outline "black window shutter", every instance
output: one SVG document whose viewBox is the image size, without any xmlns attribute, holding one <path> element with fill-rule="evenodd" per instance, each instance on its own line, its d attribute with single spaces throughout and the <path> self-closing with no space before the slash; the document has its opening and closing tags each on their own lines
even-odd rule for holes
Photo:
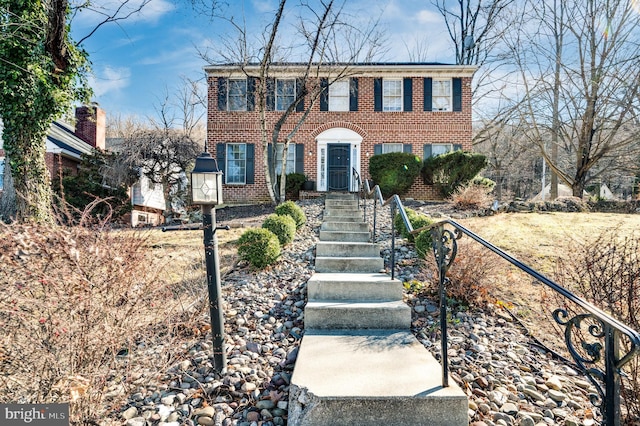
<svg viewBox="0 0 640 426">
<path fill-rule="evenodd" d="M 254 148 L 254 144 L 246 144 L 246 184 L 254 184 L 255 180 L 255 169 Z"/>
<path fill-rule="evenodd" d="M 254 77 L 248 77 L 247 82 L 247 111 L 254 111 L 255 109 L 255 96 L 256 78 Z"/>
<path fill-rule="evenodd" d="M 403 103 L 403 111 L 412 111 L 412 78 L 403 78 L 403 98 L 404 96 Z"/>
<path fill-rule="evenodd" d="M 304 79 L 300 78 L 296 79 L 296 99 L 297 99 L 302 95 L 304 88 Z M 296 106 L 296 111 L 299 112 L 303 112 L 304 110 L 304 96 Z"/>
<path fill-rule="evenodd" d="M 296 143 L 294 146 L 295 148 L 295 172 L 298 173 L 304 173 L 304 144 L 299 143 L 301 144 Z"/>
<path fill-rule="evenodd" d="M 377 78 L 375 79 L 374 80 L 374 111 L 382 111 L 382 78 Z"/>
<path fill-rule="evenodd" d="M 328 103 L 329 97 L 328 93 L 329 87 L 327 78 L 321 78 L 320 81 L 320 86 L 321 90 L 320 97 L 320 111 L 328 111 Z"/>
<path fill-rule="evenodd" d="M 375 144 L 374 147 L 374 155 L 377 155 L 382 154 L 382 144 Z"/>
<path fill-rule="evenodd" d="M 275 111 L 275 78 L 266 78 L 266 111 Z"/>
<path fill-rule="evenodd" d="M 453 111 L 462 111 L 462 78 L 453 78 L 452 81 L 453 103 Z"/>
<path fill-rule="evenodd" d="M 432 111 L 432 78 L 424 78 L 424 111 Z"/>
<path fill-rule="evenodd" d="M 430 144 L 425 144 L 423 147 L 423 159 L 426 159 L 431 157 L 432 155 L 432 145 Z"/>
<path fill-rule="evenodd" d="M 412 153 L 412 145 L 410 144 L 403 144 L 403 152 L 406 153 Z"/>
<path fill-rule="evenodd" d="M 227 79 L 225 78 L 219 77 L 217 81 L 218 89 L 218 111 L 227 111 Z"/>
<path fill-rule="evenodd" d="M 358 79 L 356 78 L 350 78 L 349 89 L 350 96 L 349 103 L 349 110 L 352 111 L 358 111 Z"/>
<path fill-rule="evenodd" d="M 216 158 L 218 169 L 223 172 L 223 176 L 224 175 L 226 163 L 225 160 L 226 149 L 226 145 L 223 143 L 220 143 L 216 144 Z"/>
<path fill-rule="evenodd" d="M 462 149 L 462 145 L 460 144 L 454 144 L 453 147 L 453 151 L 461 151 Z"/>
</svg>

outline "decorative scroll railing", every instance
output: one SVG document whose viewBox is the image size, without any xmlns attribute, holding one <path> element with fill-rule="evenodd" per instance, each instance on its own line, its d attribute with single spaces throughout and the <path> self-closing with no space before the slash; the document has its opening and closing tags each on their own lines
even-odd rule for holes
<svg viewBox="0 0 640 426">
<path fill-rule="evenodd" d="M 377 184 L 371 189 L 368 181 L 361 182 L 358 175 L 353 174 L 359 183 L 359 197 L 363 202 L 364 217 L 367 221 L 367 200 L 373 199 L 373 241 L 376 242 L 376 219 L 378 207 L 390 206 L 392 227 L 391 234 L 391 274 L 393 279 L 395 267 L 395 232 L 393 224 L 397 211 L 401 214 L 402 219 L 409 232 L 415 234 L 427 229 L 431 232 L 434 255 L 439 273 L 439 299 L 441 338 L 442 386 L 447 388 L 449 373 L 447 351 L 448 344 L 447 331 L 447 311 L 446 294 L 449 281 L 447 273 L 457 254 L 458 248 L 457 241 L 465 235 L 548 287 L 567 301 L 576 305 L 575 309 L 559 308 L 554 310 L 552 316 L 555 322 L 564 329 L 564 339 L 569 353 L 579 368 L 593 385 L 598 393 L 591 396 L 591 403 L 600 409 L 603 417 L 602 424 L 613 426 L 619 426 L 621 421 L 620 384 L 622 368 L 640 352 L 640 333 L 634 330 L 515 258 L 490 243 L 453 220 L 444 220 L 426 227 L 414 230 L 406 215 L 404 207 L 398 195 L 394 195 L 385 201 Z"/>
</svg>

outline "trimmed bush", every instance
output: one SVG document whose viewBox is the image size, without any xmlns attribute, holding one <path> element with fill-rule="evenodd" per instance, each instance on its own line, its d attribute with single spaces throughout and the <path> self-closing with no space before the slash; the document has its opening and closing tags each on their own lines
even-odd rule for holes
<svg viewBox="0 0 640 426">
<path fill-rule="evenodd" d="M 425 215 L 419 213 L 409 208 L 405 208 L 405 212 L 413 229 L 415 230 L 432 224 L 433 222 L 430 218 Z M 405 238 L 410 242 L 414 242 L 415 239 L 415 235 L 409 233 L 403 221 L 400 213 L 397 213 L 394 219 L 394 223 L 395 229 L 399 232 L 401 236 Z"/>
<path fill-rule="evenodd" d="M 301 207 L 296 204 L 292 201 L 286 201 L 275 208 L 275 213 L 278 215 L 287 215 L 293 218 L 296 224 L 297 229 L 301 228 L 306 222 L 306 216 L 304 212 Z"/>
<path fill-rule="evenodd" d="M 432 253 L 432 243 L 431 230 L 422 230 L 415 238 L 415 246 L 417 253 L 420 258 L 425 259 L 428 255 Z"/>
<path fill-rule="evenodd" d="M 262 228 L 267 229 L 274 233 L 277 237 L 281 246 L 288 244 L 294 239 L 296 231 L 296 224 L 293 218 L 288 215 L 284 215 L 270 214 L 265 220 L 262 225 Z"/>
<path fill-rule="evenodd" d="M 422 169 L 423 182 L 427 185 L 436 185 L 440 190 L 443 197 L 449 197 L 457 188 L 475 178 L 478 174 L 487 164 L 487 160 L 485 156 L 481 154 L 458 151 L 454 151 L 425 159 Z"/>
<path fill-rule="evenodd" d="M 249 229 L 241 235 L 238 241 L 238 253 L 240 260 L 244 260 L 250 263 L 253 267 L 261 269 L 276 262 L 281 253 L 281 249 L 278 238 L 273 232 L 267 229 Z"/>
<path fill-rule="evenodd" d="M 394 194 L 402 195 L 406 193 L 412 185 L 416 178 L 420 173 L 422 165 L 421 159 L 415 155 L 410 153 L 401 153 L 396 152 L 392 153 L 382 154 L 372 156 L 369 161 L 369 172 L 374 182 L 378 184 L 383 195 L 386 198 Z"/>
</svg>

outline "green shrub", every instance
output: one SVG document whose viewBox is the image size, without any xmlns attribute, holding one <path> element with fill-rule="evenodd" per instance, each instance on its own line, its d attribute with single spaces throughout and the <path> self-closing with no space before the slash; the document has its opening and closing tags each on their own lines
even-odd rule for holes
<svg viewBox="0 0 640 426">
<path fill-rule="evenodd" d="M 496 182 L 491 179 L 478 175 L 472 179 L 471 183 L 475 185 L 484 186 L 487 190 L 487 192 L 491 192 L 495 188 Z"/>
<path fill-rule="evenodd" d="M 275 208 L 275 213 L 278 215 L 287 215 L 293 218 L 296 224 L 297 229 L 301 228 L 306 222 L 306 216 L 304 212 L 301 207 L 296 204 L 292 201 L 286 201 Z"/>
<path fill-rule="evenodd" d="M 386 198 L 394 194 L 402 195 L 407 192 L 420 172 L 422 164 L 420 158 L 413 154 L 409 153 L 401 153 L 396 152 L 392 153 L 382 154 L 372 156 L 369 161 L 369 172 L 373 181 L 378 184 L 383 195 Z"/>
<path fill-rule="evenodd" d="M 275 262 L 281 254 L 281 250 L 278 238 L 274 233 L 267 229 L 249 229 L 241 235 L 238 241 L 238 253 L 240 260 L 248 261 L 254 268 L 263 268 Z"/>
<path fill-rule="evenodd" d="M 413 229 L 415 230 L 432 224 L 433 222 L 430 218 L 425 215 L 419 213 L 409 208 L 405 208 L 405 212 L 410 223 Z M 397 213 L 394 219 L 394 225 L 395 229 L 399 232 L 401 236 L 405 238 L 410 242 L 414 242 L 415 235 L 409 233 L 403 221 L 400 213 Z"/>
<path fill-rule="evenodd" d="M 293 218 L 288 215 L 284 215 L 270 214 L 265 220 L 262 225 L 262 228 L 267 229 L 274 233 L 278 238 L 280 245 L 283 246 L 290 243 L 294 239 L 296 231 L 296 224 Z"/>
<path fill-rule="evenodd" d="M 460 186 L 465 184 L 475 178 L 480 171 L 488 164 L 485 156 L 481 154 L 458 151 L 454 151 L 425 159 L 422 169 L 422 174 L 425 185 L 436 185 L 440 190 L 443 197 L 448 197 Z"/>
<path fill-rule="evenodd" d="M 420 258 L 425 259 L 432 251 L 432 243 L 431 230 L 427 229 L 420 232 L 415 238 L 415 246 L 417 253 Z"/>
</svg>

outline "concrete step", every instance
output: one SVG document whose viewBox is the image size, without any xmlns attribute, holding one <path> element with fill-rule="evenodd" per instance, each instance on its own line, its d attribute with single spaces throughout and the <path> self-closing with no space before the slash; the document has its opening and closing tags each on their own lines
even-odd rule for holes
<svg viewBox="0 0 640 426">
<path fill-rule="evenodd" d="M 333 241 L 356 242 L 367 242 L 370 240 L 371 236 L 370 232 L 366 231 L 367 232 L 333 231 L 319 230 L 319 239 L 322 241 Z"/>
<path fill-rule="evenodd" d="M 409 329 L 411 324 L 411 308 L 401 300 L 377 302 L 364 302 L 357 300 L 338 301 L 334 300 L 316 300 L 307 302 L 304 312 L 305 333 L 307 329 Z"/>
<path fill-rule="evenodd" d="M 378 244 L 363 242 L 346 242 L 324 241 L 320 241 L 316 243 L 316 256 L 323 257 L 380 257 L 380 249 Z"/>
<path fill-rule="evenodd" d="M 378 257 L 340 257 L 316 256 L 315 263 L 315 272 L 329 272 L 368 273 L 378 273 L 384 270 L 384 262 L 382 258 Z"/>
<path fill-rule="evenodd" d="M 333 231 L 338 231 L 361 232 L 369 232 L 369 224 L 362 222 L 350 222 L 326 221 L 321 224 L 320 230 Z"/>
<path fill-rule="evenodd" d="M 307 283 L 307 288 L 308 298 L 310 301 L 319 300 L 353 300 L 358 299 L 364 301 L 381 301 L 402 300 L 403 294 L 402 284 L 398 279 L 391 280 L 388 274 L 372 273 L 316 273 L 311 276 Z"/>
<path fill-rule="evenodd" d="M 358 200 L 352 199 L 327 199 L 324 204 L 325 208 L 342 207 L 348 207 L 357 209 L 358 207 Z"/>
<path fill-rule="evenodd" d="M 330 192 L 326 194 L 325 199 L 325 200 L 338 199 L 346 199 L 351 200 L 356 199 L 357 194 L 351 193 L 342 193 Z"/>
<path fill-rule="evenodd" d="M 378 330 L 328 332 L 306 330 L 300 347 L 290 388 L 288 425 L 293 426 L 311 425 L 316 426 L 344 425 L 357 426 L 383 425 L 388 426 L 468 426 L 468 402 L 465 393 L 449 378 L 450 387 L 441 388 L 441 367 L 430 354 L 408 331 Z"/>
<path fill-rule="evenodd" d="M 354 214 L 350 213 L 346 216 L 337 214 L 323 217 L 323 222 L 346 222 L 359 223 L 357 222 L 363 223 L 363 215 L 360 211 Z"/>
</svg>

